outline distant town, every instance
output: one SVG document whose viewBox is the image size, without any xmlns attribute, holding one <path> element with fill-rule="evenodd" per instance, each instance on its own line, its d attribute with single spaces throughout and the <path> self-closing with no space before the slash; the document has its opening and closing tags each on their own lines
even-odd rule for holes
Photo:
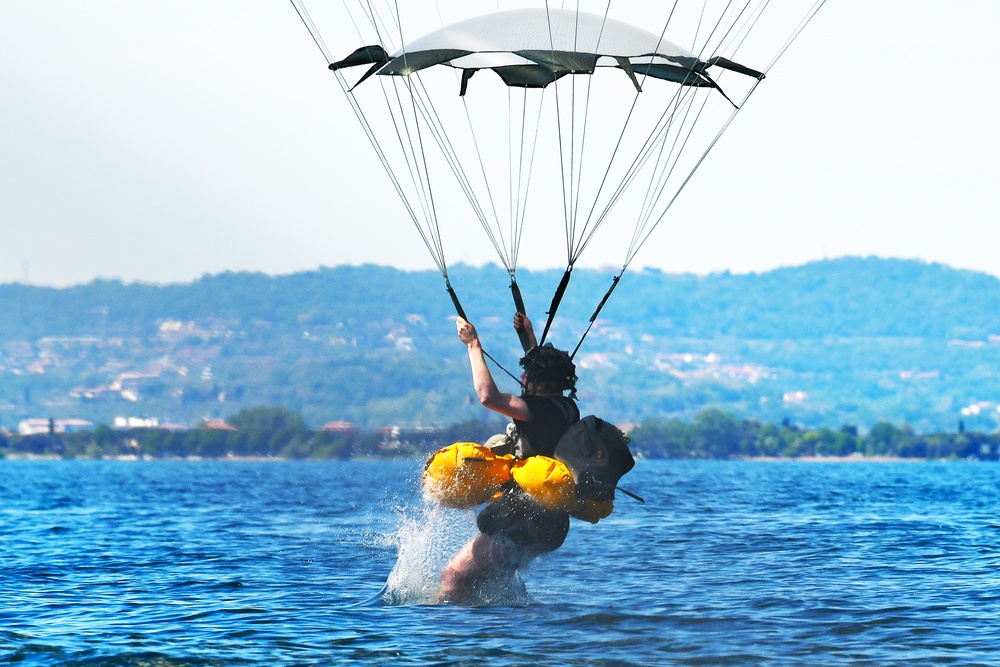
<svg viewBox="0 0 1000 667">
<path fill-rule="evenodd" d="M 383 428 L 439 430 L 487 419 L 472 391 L 466 360 L 454 337 L 452 308 L 437 274 L 366 266 L 340 267 L 279 277 L 236 273 L 208 276 L 191 284 L 161 286 L 103 281 L 61 290 L 0 284 L 0 427 L 20 436 L 98 429 L 200 430 L 254 407 L 279 406 L 299 415 L 310 429 L 343 422 L 369 434 Z M 994 432 L 1000 425 L 1000 281 L 991 276 L 901 260 L 843 259 L 755 275 L 687 276 L 640 270 L 596 319 L 577 355 L 581 408 L 625 425 L 677 419 L 689 424 L 705 409 L 717 409 L 740 419 L 812 429 L 851 427 L 863 434 L 882 421 L 919 432 Z M 452 276 L 493 355 L 508 371 L 515 370 L 521 350 L 510 328 L 511 303 L 502 270 L 457 266 Z M 552 326 L 550 340 L 570 347 L 590 327 L 589 316 L 611 277 L 607 272 L 580 269 Z M 531 311 L 542 315 L 556 274 L 527 272 L 520 280 Z M 516 392 L 516 384 L 498 367 L 498 382 Z"/>
</svg>

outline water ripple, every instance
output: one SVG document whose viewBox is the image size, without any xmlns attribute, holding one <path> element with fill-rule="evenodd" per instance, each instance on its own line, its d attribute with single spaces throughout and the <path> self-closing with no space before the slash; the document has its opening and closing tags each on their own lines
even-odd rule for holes
<svg viewBox="0 0 1000 667">
<path fill-rule="evenodd" d="M 514 606 L 459 608 L 418 604 L 387 606 L 382 590 L 404 543 L 431 529 L 416 490 L 420 462 L 293 463 L 0 461 L 0 664 L 176 667 L 246 665 L 603 665 L 815 665 L 995 664 L 1000 642 L 990 631 L 1000 613 L 1000 495 L 995 466 L 960 464 L 785 464 L 643 461 L 629 477 L 647 505 L 621 499 L 614 514 L 596 526 L 575 522 L 564 547 L 522 573 L 531 597 Z M 473 529 L 471 512 L 435 515 L 447 540 L 420 545 L 427 560 L 411 573 L 432 591 L 440 564 Z"/>
</svg>

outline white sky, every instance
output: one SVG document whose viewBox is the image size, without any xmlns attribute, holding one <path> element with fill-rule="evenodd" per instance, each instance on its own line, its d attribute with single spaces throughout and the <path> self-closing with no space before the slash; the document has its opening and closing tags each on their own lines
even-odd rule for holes
<svg viewBox="0 0 1000 667">
<path fill-rule="evenodd" d="M 408 268 L 432 268 L 432 263 L 384 177 L 320 54 L 288 2 L 251 0 L 32 0 L 0 0 L 0 280 L 62 286 L 107 277 L 154 282 L 188 281 L 207 273 L 242 269 L 280 274 L 346 263 L 370 262 Z M 1000 132 L 994 127 L 1000 106 L 1000 78 L 994 65 L 1000 2 L 988 0 L 831 0 L 762 85 L 635 263 L 675 272 L 754 271 L 847 255 L 917 258 L 1000 275 L 1000 158 Z M 449 262 L 483 263 L 494 258 L 478 227 L 447 249 Z M 527 256 L 525 268 L 564 267 L 562 251 Z M 323 32 L 332 51 L 345 55 L 359 45 L 356 38 Z"/>
</svg>

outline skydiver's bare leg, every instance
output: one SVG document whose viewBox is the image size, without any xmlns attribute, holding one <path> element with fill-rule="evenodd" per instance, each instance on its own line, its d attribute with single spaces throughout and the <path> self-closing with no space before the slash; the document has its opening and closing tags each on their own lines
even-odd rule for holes
<svg viewBox="0 0 1000 667">
<path fill-rule="evenodd" d="M 475 604 L 478 599 L 477 591 L 482 584 L 503 577 L 512 576 L 516 570 L 520 560 L 518 548 L 503 540 L 498 540 L 484 534 L 478 534 L 463 547 L 443 569 L 441 587 L 435 599 L 435 603 L 453 604 Z"/>
</svg>

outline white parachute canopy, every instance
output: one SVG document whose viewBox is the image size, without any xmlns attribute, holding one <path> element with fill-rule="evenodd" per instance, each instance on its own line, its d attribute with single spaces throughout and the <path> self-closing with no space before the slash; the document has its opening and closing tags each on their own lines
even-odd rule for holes
<svg viewBox="0 0 1000 667">
<path fill-rule="evenodd" d="M 554 73 L 570 73 L 560 64 L 590 66 L 572 73 L 592 73 L 595 66 L 622 66 L 622 60 L 655 63 L 689 72 L 697 59 L 694 54 L 666 40 L 662 36 L 625 23 L 597 15 L 570 10 L 520 9 L 479 16 L 448 26 L 410 42 L 393 54 L 392 65 L 379 71 L 385 74 L 409 73 L 427 67 L 426 63 L 443 64 L 466 70 L 499 69 L 499 73 L 508 68 L 550 69 Z M 504 79 L 508 85 L 529 85 L 533 77 L 526 77 L 525 83 L 517 84 Z M 553 79 L 542 76 L 538 79 L 546 84 Z"/>
</svg>

